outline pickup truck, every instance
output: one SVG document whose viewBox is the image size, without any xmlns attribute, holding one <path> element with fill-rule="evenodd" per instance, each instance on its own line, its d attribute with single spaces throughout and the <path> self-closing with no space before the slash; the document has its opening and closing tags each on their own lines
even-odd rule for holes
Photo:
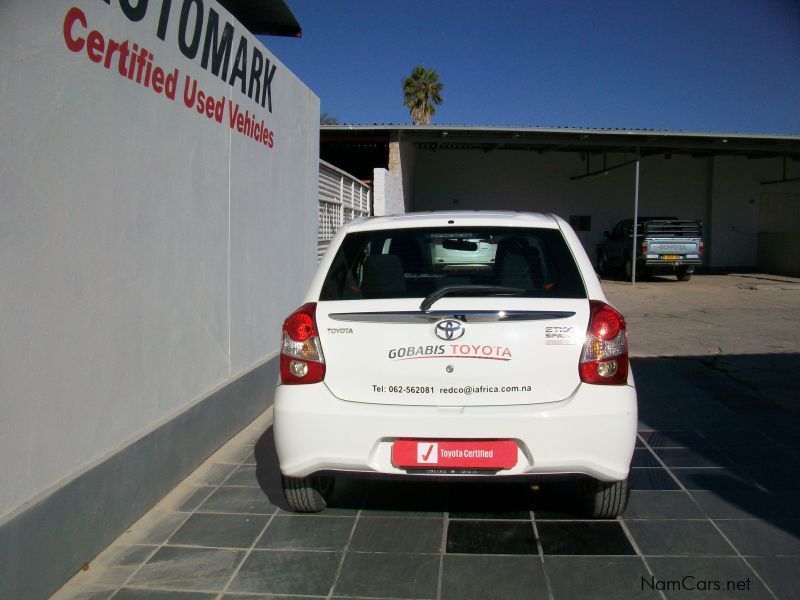
<svg viewBox="0 0 800 600">
<path fill-rule="evenodd" d="M 679 220 L 673 217 L 643 217 L 638 219 L 635 265 L 638 273 L 646 273 L 667 272 L 674 273 L 679 281 L 688 281 L 697 266 L 702 264 L 703 254 L 702 222 L 690 220 Z M 613 267 L 624 268 L 626 276 L 630 278 L 634 262 L 631 258 L 633 244 L 632 235 L 633 218 L 618 222 L 610 233 L 607 231 L 603 233 L 604 240 L 597 246 L 596 263 L 598 273 L 604 275 Z"/>
</svg>

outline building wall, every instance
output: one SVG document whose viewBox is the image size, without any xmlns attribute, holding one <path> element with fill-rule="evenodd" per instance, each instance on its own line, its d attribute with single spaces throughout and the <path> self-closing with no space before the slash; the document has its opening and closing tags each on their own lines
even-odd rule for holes
<svg viewBox="0 0 800 600">
<path fill-rule="evenodd" d="M 299 303 L 316 265 L 318 129 L 319 100 L 220 4 L 183 2 L 149 3 L 8 0 L 0 5 L 0 182 L 0 399 L 0 538 L 4 526 L 90 470 L 142 440 L 268 362 L 276 354 L 282 317 Z M 142 486 L 170 485 L 223 441 L 199 416 L 185 426 L 197 428 L 195 444 L 181 449 L 191 456 L 169 456 L 169 442 L 161 447 L 166 453 L 142 475 Z M 105 55 L 110 40 L 149 50 L 152 64 L 175 78 L 174 98 L 167 87 L 157 94 L 152 83 L 120 75 L 120 51 Z M 226 81 L 202 66 L 203 46 L 213 12 L 233 29 L 233 45 Z M 228 435 L 269 404 L 269 394 L 250 395 L 249 404 L 230 403 L 232 414 L 215 417 Z M 193 83 L 214 99 L 207 115 L 186 99 Z M 256 52 L 276 70 L 268 87 L 263 77 L 250 78 Z M 247 46 L 246 77 L 232 80 L 242 39 Z M 202 23 L 196 56 L 180 44 L 193 39 L 196 23 Z M 10 591 L 0 586 L 1 597 L 34 597 Z M 237 108 L 248 117 L 230 123 Z M 120 6 L 136 5 L 128 18 Z M 79 520 L 80 514 L 64 514 L 59 518 Z M 6 586 L 10 573 L 0 572 Z"/>
<path fill-rule="evenodd" d="M 570 177 L 585 173 L 588 167 L 579 154 L 526 152 L 497 150 L 488 154 L 472 150 L 440 150 L 436 152 L 418 150 L 415 163 L 414 196 L 413 210 L 462 209 L 484 209 L 552 212 L 568 220 L 571 215 L 591 215 L 591 230 L 577 233 L 590 255 L 594 257 L 594 247 L 602 238 L 603 231 L 610 230 L 618 220 L 631 217 L 634 203 L 635 164 L 609 171 L 607 175 L 570 181 Z M 704 220 L 708 201 L 708 160 L 677 157 L 667 161 L 655 157 L 643 159 L 640 168 L 639 214 Z M 632 158 L 619 155 L 608 155 L 607 166 L 618 164 Z M 594 157 L 589 166 L 593 172 L 602 167 L 601 159 Z"/>
<path fill-rule="evenodd" d="M 572 215 L 591 215 L 591 230 L 577 232 L 591 258 L 595 258 L 594 250 L 604 231 L 611 229 L 617 221 L 633 215 L 635 180 L 635 164 L 609 171 L 607 175 L 573 180 L 569 178 L 587 172 L 587 162 L 577 153 L 539 153 L 497 149 L 488 153 L 477 150 L 416 150 L 412 210 L 476 209 L 521 210 L 555 213 L 567 219 Z M 704 221 L 708 266 L 719 268 L 756 268 L 758 261 L 759 229 L 758 222 L 760 194 L 768 192 L 800 193 L 800 181 L 765 187 L 759 182 L 781 177 L 780 159 L 754 160 L 738 157 L 694 158 L 676 155 L 669 159 L 659 156 L 645 157 L 640 164 L 639 216 L 665 216 Z M 607 167 L 631 160 L 633 156 L 608 155 Z M 592 157 L 588 171 L 599 171 L 603 166 L 601 157 Z M 799 167 L 791 163 L 786 177 L 791 177 Z"/>
<path fill-rule="evenodd" d="M 760 199 L 758 260 L 760 268 L 768 272 L 783 274 L 796 277 L 800 277 L 800 193 L 763 192 Z"/>
</svg>

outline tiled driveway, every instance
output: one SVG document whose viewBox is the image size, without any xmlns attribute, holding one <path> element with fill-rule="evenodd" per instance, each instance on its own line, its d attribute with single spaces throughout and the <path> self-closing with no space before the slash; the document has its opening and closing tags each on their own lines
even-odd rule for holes
<svg viewBox="0 0 800 600">
<path fill-rule="evenodd" d="M 492 485 L 338 481 L 333 506 L 320 515 L 300 516 L 283 511 L 268 413 L 235 438 L 60 591 L 56 598 L 436 598 L 464 600 L 472 598 L 800 598 L 800 510 L 797 479 L 800 474 L 800 416 L 786 401 L 773 402 L 770 394 L 701 358 L 640 358 L 634 362 L 640 401 L 640 434 L 633 465 L 631 501 L 623 519 L 583 521 L 571 511 L 570 486 Z M 762 370 L 787 374 L 787 382 L 800 365 L 797 353 L 733 357 L 740 373 Z"/>
</svg>

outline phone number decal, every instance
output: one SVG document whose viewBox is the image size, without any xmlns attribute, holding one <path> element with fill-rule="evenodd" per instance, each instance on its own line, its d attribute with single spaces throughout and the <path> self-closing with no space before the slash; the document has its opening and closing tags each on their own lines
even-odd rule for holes
<svg viewBox="0 0 800 600">
<path fill-rule="evenodd" d="M 373 392 L 380 393 L 396 393 L 419 394 L 429 394 L 434 393 L 434 386 L 415 386 L 407 385 L 403 386 L 397 385 L 372 385 Z"/>
</svg>

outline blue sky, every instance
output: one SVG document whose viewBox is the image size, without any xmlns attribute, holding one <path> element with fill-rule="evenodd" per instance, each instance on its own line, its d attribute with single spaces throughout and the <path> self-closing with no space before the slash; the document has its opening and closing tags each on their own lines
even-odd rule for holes
<svg viewBox="0 0 800 600">
<path fill-rule="evenodd" d="M 286 0 L 304 30 L 302 39 L 263 37 L 264 44 L 321 98 L 321 110 L 337 117 L 341 123 L 369 124 L 378 123 L 410 124 L 409 112 L 402 104 L 401 80 L 418 64 L 437 70 L 445 87 L 433 124 L 646 128 L 717 132 L 800 133 L 800 0 L 595 0 L 534 1 L 472 0 Z"/>
</svg>

